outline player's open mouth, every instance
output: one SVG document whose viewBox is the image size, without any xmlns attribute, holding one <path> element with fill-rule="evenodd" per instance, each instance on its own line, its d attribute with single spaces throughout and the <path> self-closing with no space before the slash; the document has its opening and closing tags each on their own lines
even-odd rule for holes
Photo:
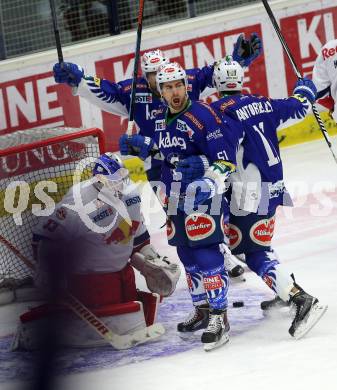
<svg viewBox="0 0 337 390">
<path fill-rule="evenodd" d="M 180 98 L 173 98 L 173 104 L 175 105 L 179 105 L 180 103 Z"/>
</svg>

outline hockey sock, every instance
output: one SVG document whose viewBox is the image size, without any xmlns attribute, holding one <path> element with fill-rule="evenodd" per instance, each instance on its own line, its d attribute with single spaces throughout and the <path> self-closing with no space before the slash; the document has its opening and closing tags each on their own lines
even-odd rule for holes
<svg viewBox="0 0 337 390">
<path fill-rule="evenodd" d="M 193 266 L 185 266 L 186 275 L 187 283 L 192 300 L 193 304 L 198 306 L 202 304 L 207 303 L 207 296 L 206 292 L 204 288 L 203 279 L 203 277 L 199 269 L 196 265 L 191 265 Z"/>
<path fill-rule="evenodd" d="M 289 294 L 294 284 L 292 279 L 289 273 L 285 270 L 283 265 L 280 264 L 276 254 L 273 250 L 268 251 L 260 251 L 246 254 L 246 261 L 249 268 L 262 278 L 267 285 L 285 302 L 289 301 Z"/>
</svg>

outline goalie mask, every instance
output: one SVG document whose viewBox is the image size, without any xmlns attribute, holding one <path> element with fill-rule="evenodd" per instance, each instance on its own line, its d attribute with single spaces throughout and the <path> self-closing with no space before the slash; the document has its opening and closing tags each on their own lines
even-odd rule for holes
<svg viewBox="0 0 337 390">
<path fill-rule="evenodd" d="M 233 61 L 231 56 L 226 56 L 225 60 L 222 59 L 214 64 L 213 84 L 216 88 L 218 92 L 222 92 L 226 93 L 230 92 L 241 91 L 243 87 L 243 81 L 244 73 L 243 69 L 239 63 L 235 61 Z"/>
<path fill-rule="evenodd" d="M 96 159 L 96 162 L 92 172 L 96 178 L 100 187 L 105 186 L 110 190 L 114 192 L 114 195 L 120 197 L 120 196 L 125 188 L 129 183 L 129 171 L 125 167 L 121 159 L 117 154 L 111 153 L 105 153 Z"/>
<path fill-rule="evenodd" d="M 157 49 L 157 50 L 150 51 L 145 53 L 144 54 L 141 59 L 141 67 L 143 75 L 146 79 L 146 74 L 148 73 L 157 72 L 159 68 L 163 65 L 168 63 L 169 59 L 164 57 L 163 53 L 161 50 Z"/>
</svg>

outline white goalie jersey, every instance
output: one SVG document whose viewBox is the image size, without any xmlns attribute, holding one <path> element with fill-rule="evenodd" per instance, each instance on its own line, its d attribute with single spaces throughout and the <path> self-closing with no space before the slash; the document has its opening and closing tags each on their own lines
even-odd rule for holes
<svg viewBox="0 0 337 390">
<path fill-rule="evenodd" d="M 33 241 L 37 243 L 42 239 L 54 240 L 63 245 L 69 245 L 69 253 L 75 253 L 72 257 L 74 273 L 99 272 L 117 272 L 125 267 L 130 257 L 134 247 L 146 241 L 149 237 L 147 230 L 144 224 L 140 209 L 141 199 L 136 188 L 132 188 L 115 203 L 118 210 L 110 204 L 103 201 L 100 193 L 93 184 L 93 180 L 91 179 L 77 184 L 71 188 L 49 217 L 42 217 L 34 230 Z"/>
</svg>

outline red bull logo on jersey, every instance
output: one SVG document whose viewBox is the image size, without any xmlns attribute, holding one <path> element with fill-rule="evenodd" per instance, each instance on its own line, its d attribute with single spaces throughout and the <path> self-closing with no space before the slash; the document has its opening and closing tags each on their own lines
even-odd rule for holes
<svg viewBox="0 0 337 390">
<path fill-rule="evenodd" d="M 186 233 L 189 239 L 193 241 L 196 241 L 204 239 L 212 235 L 215 230 L 216 225 L 214 220 L 211 216 L 204 214 L 191 214 L 185 218 L 185 227 Z"/>
<path fill-rule="evenodd" d="M 115 244 L 119 243 L 124 244 L 128 244 L 135 234 L 137 230 L 140 223 L 141 222 L 132 220 L 132 224 L 131 226 L 123 219 L 119 224 L 111 233 L 107 233 L 104 235 L 104 239 L 105 243 L 109 245 L 109 244 L 113 243 Z"/>
<path fill-rule="evenodd" d="M 206 291 L 219 289 L 223 287 L 223 283 L 220 274 L 215 274 L 217 275 L 214 275 L 206 277 L 203 278 L 204 287 Z"/>
<path fill-rule="evenodd" d="M 235 248 L 241 243 L 242 239 L 242 233 L 240 229 L 236 226 L 231 224 L 229 226 L 229 240 L 230 248 L 231 250 Z"/>
<path fill-rule="evenodd" d="M 273 217 L 269 219 L 264 219 L 257 222 L 251 227 L 250 232 L 250 237 L 252 241 L 259 245 L 266 246 L 270 246 L 274 231 L 275 217 Z"/>
</svg>

